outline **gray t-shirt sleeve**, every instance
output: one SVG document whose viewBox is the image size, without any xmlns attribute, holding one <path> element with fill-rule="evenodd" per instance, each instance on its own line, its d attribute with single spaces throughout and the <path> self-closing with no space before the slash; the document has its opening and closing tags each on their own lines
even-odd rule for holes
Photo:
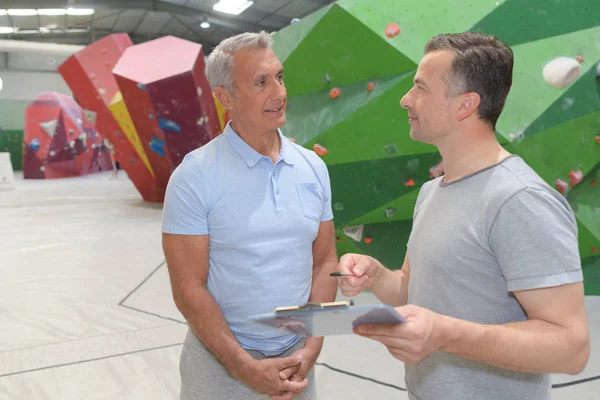
<svg viewBox="0 0 600 400">
<path fill-rule="evenodd" d="M 496 257 L 507 282 L 508 290 L 512 292 L 522 290 L 556 286 L 583 280 L 578 244 L 576 219 L 566 200 L 541 189 L 526 188 L 514 195 L 503 204 L 490 230 L 490 246 Z"/>
</svg>

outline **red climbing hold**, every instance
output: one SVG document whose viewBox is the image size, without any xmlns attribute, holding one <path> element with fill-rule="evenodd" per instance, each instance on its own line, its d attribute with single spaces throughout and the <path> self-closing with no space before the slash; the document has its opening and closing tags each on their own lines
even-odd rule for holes
<svg viewBox="0 0 600 400">
<path fill-rule="evenodd" d="M 583 180 L 583 175 L 581 171 L 579 170 L 577 171 L 571 171 L 569 176 L 570 178 L 570 186 L 574 186 L 581 182 L 582 178 Z"/>
<path fill-rule="evenodd" d="M 595 139 L 596 143 L 600 144 L 600 136 L 596 136 Z"/>
<path fill-rule="evenodd" d="M 401 30 L 397 23 L 391 23 L 387 25 L 385 33 L 388 38 L 391 38 L 399 34 Z"/>
<path fill-rule="evenodd" d="M 365 237 L 364 240 L 365 243 L 368 244 L 372 243 L 372 238 L 368 237 Z"/>
<path fill-rule="evenodd" d="M 290 141 L 294 143 L 296 143 L 296 140 L 293 138 L 289 138 Z"/>
<path fill-rule="evenodd" d="M 598 248 L 597 247 L 593 247 L 592 249 L 592 253 L 596 254 L 598 252 Z"/>
<path fill-rule="evenodd" d="M 558 191 L 562 194 L 564 194 L 568 186 L 567 182 L 564 181 L 559 178 L 559 179 L 556 180 L 556 187 Z"/>
<path fill-rule="evenodd" d="M 368 91 L 373 91 L 374 89 L 374 84 L 373 82 L 369 82 L 368 87 Z"/>
<path fill-rule="evenodd" d="M 584 57 L 580 55 L 581 56 L 577 56 L 576 59 L 580 64 L 583 63 L 584 59 Z"/>
<path fill-rule="evenodd" d="M 329 95 L 331 99 L 334 99 L 340 96 L 341 92 L 340 88 L 336 88 L 338 87 L 331 89 Z"/>
<path fill-rule="evenodd" d="M 336 239 L 337 242 L 341 242 L 342 240 L 343 239 L 339 236 L 337 236 Z"/>
<path fill-rule="evenodd" d="M 409 180 L 405 181 L 405 186 L 415 186 L 415 181 L 414 183 L 413 179 L 407 179 Z"/>
<path fill-rule="evenodd" d="M 317 143 L 315 145 L 314 143 L 313 149 L 317 155 L 322 156 L 326 155 L 328 152 L 327 148 L 326 148 L 321 145 Z"/>
</svg>

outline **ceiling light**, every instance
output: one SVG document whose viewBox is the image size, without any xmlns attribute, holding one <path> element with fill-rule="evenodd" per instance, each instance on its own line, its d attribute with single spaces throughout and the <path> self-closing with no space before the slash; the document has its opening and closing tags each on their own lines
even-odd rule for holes
<svg viewBox="0 0 600 400">
<path fill-rule="evenodd" d="M 78 16 L 82 16 L 91 15 L 95 13 L 95 10 L 93 9 L 84 9 L 68 8 L 67 11 L 66 11 L 68 15 Z"/>
<path fill-rule="evenodd" d="M 33 16 L 37 15 L 37 10 L 33 9 L 8 9 L 7 11 L 8 15 L 15 16 Z"/>
<path fill-rule="evenodd" d="M 65 15 L 67 11 L 66 9 L 38 9 L 38 15 L 54 16 L 58 16 Z"/>
<path fill-rule="evenodd" d="M 40 27 L 39 30 L 39 32 L 44 34 L 46 33 L 50 33 L 50 29 L 47 27 Z"/>
<path fill-rule="evenodd" d="M 254 3 L 253 1 L 239 0 L 221 0 L 212 7 L 216 11 L 234 15 L 238 15 L 248 8 Z"/>
<path fill-rule="evenodd" d="M 4 9 L 0 9 L 0 16 L 3 16 L 7 14 L 7 11 Z"/>
<path fill-rule="evenodd" d="M 14 33 L 14 28 L 10 27 L 0 27 L 0 34 L 7 34 Z"/>
<path fill-rule="evenodd" d="M 3 86 L 3 82 L 1 78 L 0 79 L 0 92 L 2 90 Z"/>
<path fill-rule="evenodd" d="M 210 27 L 210 23 L 205 21 L 204 23 L 203 21 L 200 25 L 200 27 L 206 29 Z"/>
</svg>

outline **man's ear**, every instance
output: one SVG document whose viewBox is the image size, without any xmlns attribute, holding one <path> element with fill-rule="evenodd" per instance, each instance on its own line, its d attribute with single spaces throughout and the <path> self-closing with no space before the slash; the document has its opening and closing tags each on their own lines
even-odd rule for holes
<svg viewBox="0 0 600 400">
<path fill-rule="evenodd" d="M 214 93 L 217 98 L 221 103 L 224 108 L 228 111 L 230 111 L 233 107 L 233 93 L 225 88 L 220 86 L 219 86 L 215 88 Z"/>
<path fill-rule="evenodd" d="M 458 120 L 461 121 L 471 116 L 478 109 L 481 100 L 479 94 L 473 92 L 469 92 L 461 96 L 461 101 L 458 108 L 457 117 Z"/>
</svg>

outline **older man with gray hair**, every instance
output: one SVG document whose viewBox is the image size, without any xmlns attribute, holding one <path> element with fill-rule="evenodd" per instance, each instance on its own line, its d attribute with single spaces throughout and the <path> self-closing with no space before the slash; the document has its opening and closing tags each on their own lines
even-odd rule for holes
<svg viewBox="0 0 600 400">
<path fill-rule="evenodd" d="M 270 312 L 277 306 L 334 301 L 337 282 L 328 276 L 337 266 L 329 175 L 325 164 L 315 153 L 295 144 L 283 135 L 280 129 L 286 121 L 287 96 L 283 78 L 283 67 L 272 50 L 272 38 L 266 32 L 241 34 L 224 40 L 210 54 L 207 63 L 206 76 L 216 97 L 229 112 L 232 118 L 221 135 L 201 148 L 189 153 L 173 173 L 168 185 L 163 212 L 163 248 L 168 266 L 175 303 L 190 325 L 181 356 L 181 400 L 258 399 L 267 396 L 282 400 L 295 398 L 314 399 L 316 395 L 313 366 L 321 350 L 323 338 L 303 338 L 248 322 L 248 315 Z"/>
</svg>

